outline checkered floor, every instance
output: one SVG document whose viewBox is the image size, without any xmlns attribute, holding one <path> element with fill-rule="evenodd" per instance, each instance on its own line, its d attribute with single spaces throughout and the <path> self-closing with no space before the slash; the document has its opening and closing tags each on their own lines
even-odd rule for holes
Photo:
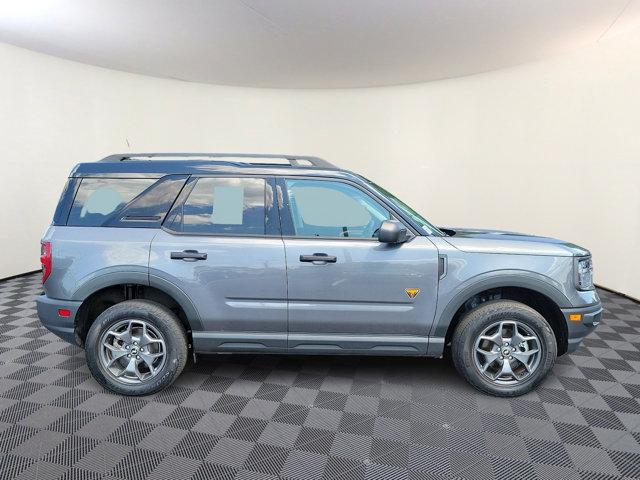
<svg viewBox="0 0 640 480">
<path fill-rule="evenodd" d="M 463 382 L 447 361 L 422 359 L 334 357 L 234 356 L 204 358 L 184 372 L 172 388 L 144 399 L 123 397 L 105 392 L 89 375 L 82 350 L 59 340 L 40 325 L 35 312 L 34 298 L 40 291 L 39 274 L 0 283 L 0 479 L 270 479 L 329 479 L 548 478 L 587 479 L 640 478 L 640 305 L 619 296 L 601 291 L 606 310 L 603 324 L 574 355 L 561 357 L 548 378 L 536 391 L 516 399 L 498 399 L 480 394 Z"/>
</svg>

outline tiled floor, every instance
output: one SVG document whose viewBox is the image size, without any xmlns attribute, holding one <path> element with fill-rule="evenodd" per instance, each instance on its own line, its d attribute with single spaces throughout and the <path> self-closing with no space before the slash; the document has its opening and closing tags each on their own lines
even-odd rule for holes
<svg viewBox="0 0 640 480">
<path fill-rule="evenodd" d="M 36 317 L 34 299 L 41 289 L 38 275 L 0 282 L 0 479 L 41 479 L 167 479 L 282 478 L 295 479 L 344 478 L 425 479 L 448 478 L 640 478 L 640 305 L 619 296 L 601 291 L 606 310 L 603 323 L 575 354 L 560 358 L 549 377 L 536 391 L 518 399 L 498 399 L 478 393 L 460 379 L 448 362 L 428 359 L 258 356 L 209 357 L 187 370 L 172 387 L 151 397 L 133 398 L 108 394 L 89 375 L 82 350 L 63 342 L 43 328 Z"/>
</svg>

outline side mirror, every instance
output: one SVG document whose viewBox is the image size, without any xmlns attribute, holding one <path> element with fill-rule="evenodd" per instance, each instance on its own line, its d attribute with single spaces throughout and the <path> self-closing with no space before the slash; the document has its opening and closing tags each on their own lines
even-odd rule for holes
<svg viewBox="0 0 640 480">
<path fill-rule="evenodd" d="M 386 220 L 381 223 L 378 233 L 378 238 L 379 242 L 393 244 L 404 243 L 407 239 L 407 231 L 405 226 L 400 222 L 393 220 Z"/>
</svg>

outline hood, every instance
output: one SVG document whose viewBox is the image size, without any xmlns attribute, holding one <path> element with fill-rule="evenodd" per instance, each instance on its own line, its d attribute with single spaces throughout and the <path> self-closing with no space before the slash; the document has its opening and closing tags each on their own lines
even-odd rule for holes
<svg viewBox="0 0 640 480">
<path fill-rule="evenodd" d="M 505 231 L 466 228 L 444 227 L 440 229 L 451 236 L 444 237 L 447 242 L 464 252 L 538 255 L 559 256 L 580 256 L 589 255 L 589 251 L 572 243 L 552 238 Z"/>
</svg>

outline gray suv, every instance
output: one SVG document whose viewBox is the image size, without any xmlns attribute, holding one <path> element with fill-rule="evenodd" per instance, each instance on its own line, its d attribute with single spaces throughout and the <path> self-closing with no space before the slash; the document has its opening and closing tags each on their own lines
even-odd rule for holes
<svg viewBox="0 0 640 480">
<path fill-rule="evenodd" d="M 600 321 L 602 309 L 593 284 L 590 252 L 580 247 L 560 240 L 500 231 L 435 227 L 404 202 L 371 181 L 315 157 L 238 154 L 149 154 L 112 155 L 99 162 L 77 164 L 71 173 L 50 225 L 42 240 L 43 293 L 36 302 L 41 322 L 56 335 L 85 348 L 88 365 L 95 378 L 108 389 L 125 395 L 147 395 L 171 384 L 195 354 L 237 352 L 303 354 L 393 355 L 451 357 L 458 371 L 476 388 L 495 395 L 514 396 L 528 392 L 546 376 L 557 356 L 573 351 Z"/>
</svg>

